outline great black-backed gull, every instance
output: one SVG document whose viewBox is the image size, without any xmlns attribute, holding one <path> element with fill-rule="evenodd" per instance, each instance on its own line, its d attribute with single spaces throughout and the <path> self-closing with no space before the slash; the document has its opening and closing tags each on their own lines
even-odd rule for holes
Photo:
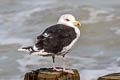
<svg viewBox="0 0 120 80">
<path fill-rule="evenodd" d="M 80 36 L 80 31 L 78 27 L 76 26 L 81 26 L 80 22 L 75 20 L 75 17 L 70 14 L 65 14 L 61 16 L 58 21 L 57 24 L 54 25 L 47 28 L 42 34 L 37 37 L 37 42 L 34 44 L 36 45 L 25 47 L 18 49 L 20 51 L 27 51 L 31 54 L 37 54 L 41 56 L 52 56 L 53 62 L 53 69 L 57 71 L 61 71 L 61 70 L 65 72 L 71 73 L 75 73 L 71 70 L 66 70 L 65 67 L 64 56 L 65 58 L 66 53 L 68 53 L 68 52 L 72 47 L 78 39 Z M 55 57 L 57 56 L 62 56 L 63 69 L 56 69 L 55 62 Z"/>
</svg>

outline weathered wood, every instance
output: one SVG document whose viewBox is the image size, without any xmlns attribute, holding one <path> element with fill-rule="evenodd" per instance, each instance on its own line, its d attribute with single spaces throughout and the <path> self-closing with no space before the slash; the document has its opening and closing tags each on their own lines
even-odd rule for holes
<svg viewBox="0 0 120 80">
<path fill-rule="evenodd" d="M 80 80 L 80 77 L 78 71 L 75 69 L 73 69 L 74 73 L 75 74 L 67 73 L 60 71 L 59 72 L 57 71 L 52 70 L 52 68 L 40 68 L 42 69 L 38 69 L 34 71 L 26 73 L 24 77 L 24 80 Z"/>
<path fill-rule="evenodd" d="M 113 74 L 106 75 L 98 78 L 98 80 L 120 80 L 120 73 L 111 73 Z"/>
</svg>

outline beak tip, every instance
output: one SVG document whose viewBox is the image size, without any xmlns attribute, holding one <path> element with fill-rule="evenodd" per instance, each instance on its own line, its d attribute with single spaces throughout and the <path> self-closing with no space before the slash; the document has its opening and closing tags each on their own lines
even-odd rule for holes
<svg viewBox="0 0 120 80">
<path fill-rule="evenodd" d="M 81 26 L 81 23 L 78 21 L 77 20 L 74 24 L 77 26 Z"/>
<path fill-rule="evenodd" d="M 77 26 L 81 26 L 81 23 L 79 22 L 77 22 Z"/>
</svg>

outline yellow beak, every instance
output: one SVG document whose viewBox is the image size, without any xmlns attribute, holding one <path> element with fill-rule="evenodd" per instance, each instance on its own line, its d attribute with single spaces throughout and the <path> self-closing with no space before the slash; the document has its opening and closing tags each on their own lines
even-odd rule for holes
<svg viewBox="0 0 120 80">
<path fill-rule="evenodd" d="M 75 23 L 74 21 L 74 25 L 79 26 L 81 26 L 80 21 L 76 21 Z"/>
</svg>

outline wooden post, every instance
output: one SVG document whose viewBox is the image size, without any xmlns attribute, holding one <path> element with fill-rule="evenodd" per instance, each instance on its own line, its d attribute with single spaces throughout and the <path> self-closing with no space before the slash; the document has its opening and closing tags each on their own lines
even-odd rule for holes
<svg viewBox="0 0 120 80">
<path fill-rule="evenodd" d="M 57 71 L 52 70 L 52 68 L 40 68 L 42 69 L 38 69 L 34 71 L 26 73 L 24 77 L 24 80 L 80 80 L 80 77 L 78 71 L 75 69 L 73 69 L 74 73 L 75 74 L 67 73 L 60 71 L 59 72 Z"/>
<path fill-rule="evenodd" d="M 113 74 L 106 75 L 98 78 L 98 80 L 120 80 L 120 73 L 111 73 Z"/>
</svg>

